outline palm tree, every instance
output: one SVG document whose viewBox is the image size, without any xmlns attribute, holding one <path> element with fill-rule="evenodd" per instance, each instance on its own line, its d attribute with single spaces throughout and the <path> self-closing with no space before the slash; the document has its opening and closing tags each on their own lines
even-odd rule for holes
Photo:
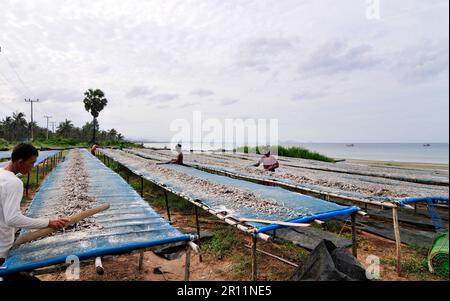
<svg viewBox="0 0 450 301">
<path fill-rule="evenodd" d="M 14 141 L 18 141 L 24 139 L 27 133 L 27 128 L 31 128 L 32 124 L 28 124 L 25 118 L 25 114 L 21 112 L 14 112 L 13 115 L 12 127 L 13 137 Z"/>
<path fill-rule="evenodd" d="M 112 141 L 116 141 L 118 132 L 113 128 L 108 132 L 108 139 Z"/>
<path fill-rule="evenodd" d="M 65 121 L 60 123 L 57 128 L 57 135 L 61 136 L 65 138 L 70 138 L 70 136 L 74 128 L 74 126 L 71 121 L 66 119 Z"/>
<path fill-rule="evenodd" d="M 85 106 L 86 111 L 88 111 L 93 117 L 93 130 L 92 143 L 95 143 L 96 124 L 96 120 L 99 115 L 99 114 L 107 104 L 107 99 L 103 96 L 105 96 L 103 92 L 99 89 L 93 90 L 94 89 L 89 89 L 84 93 L 85 97 L 83 101 Z"/>
<path fill-rule="evenodd" d="M 13 140 L 13 130 L 14 128 L 13 124 L 13 120 L 11 116 L 7 116 L 1 123 L 3 134 L 4 138 L 6 138 L 6 140 L 11 141 Z"/>
</svg>

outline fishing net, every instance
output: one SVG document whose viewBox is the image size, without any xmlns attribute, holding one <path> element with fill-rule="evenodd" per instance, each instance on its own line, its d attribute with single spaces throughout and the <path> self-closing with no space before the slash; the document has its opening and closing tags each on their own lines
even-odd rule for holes
<svg viewBox="0 0 450 301">
<path fill-rule="evenodd" d="M 437 235 L 434 241 L 431 249 L 428 256 L 428 264 L 430 272 L 434 273 L 442 277 L 449 278 L 449 240 L 448 233 L 442 233 Z"/>
</svg>

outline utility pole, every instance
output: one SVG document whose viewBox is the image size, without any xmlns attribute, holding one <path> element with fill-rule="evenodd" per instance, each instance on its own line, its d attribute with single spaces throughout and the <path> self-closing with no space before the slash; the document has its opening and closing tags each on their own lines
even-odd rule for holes
<svg viewBox="0 0 450 301">
<path fill-rule="evenodd" d="M 53 124 L 52 125 L 52 132 L 55 133 L 55 123 L 57 123 L 53 121 L 49 123 Z"/>
<path fill-rule="evenodd" d="M 35 102 L 39 102 L 39 99 L 34 100 L 30 99 L 25 99 L 25 102 L 30 102 L 31 106 L 31 122 L 30 126 L 31 130 L 31 139 L 29 140 L 33 141 L 34 140 L 33 131 L 33 103 Z"/>
<path fill-rule="evenodd" d="M 48 136 L 49 138 L 48 133 L 49 133 L 48 130 L 49 123 L 49 119 L 53 117 L 51 116 L 45 116 L 43 117 L 47 119 L 47 126 L 46 139 L 48 142 Z"/>
</svg>

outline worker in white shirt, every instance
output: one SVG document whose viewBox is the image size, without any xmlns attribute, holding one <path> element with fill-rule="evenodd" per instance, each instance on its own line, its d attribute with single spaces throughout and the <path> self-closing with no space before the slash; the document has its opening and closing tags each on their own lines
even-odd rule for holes
<svg viewBox="0 0 450 301">
<path fill-rule="evenodd" d="M 278 169 L 279 165 L 278 160 L 273 156 L 271 154 L 269 149 L 262 149 L 261 152 L 263 155 L 259 161 L 255 164 L 253 166 L 257 167 L 261 165 L 259 164 L 263 164 L 264 169 L 268 171 L 274 172 L 277 167 Z"/>
<path fill-rule="evenodd" d="M 0 169 L 0 267 L 4 262 L 6 257 L 14 242 L 16 232 L 18 228 L 34 229 L 50 227 L 54 229 L 60 229 L 64 227 L 69 220 L 62 218 L 58 219 L 38 218 L 30 218 L 23 215 L 20 209 L 20 205 L 23 195 L 23 183 L 16 175 L 20 173 L 23 175 L 28 174 L 32 169 L 38 157 L 38 150 L 30 144 L 23 143 L 16 146 L 13 151 L 11 157 L 11 162 L 5 167 Z"/>
</svg>

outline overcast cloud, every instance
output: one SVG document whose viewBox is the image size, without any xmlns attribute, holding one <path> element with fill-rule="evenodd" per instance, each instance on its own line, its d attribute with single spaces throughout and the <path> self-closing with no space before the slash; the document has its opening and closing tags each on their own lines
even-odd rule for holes
<svg viewBox="0 0 450 301">
<path fill-rule="evenodd" d="M 1 0 L 0 5 L 0 119 L 16 110 L 25 112 L 29 118 L 29 107 L 23 98 L 39 98 L 40 102 L 35 105 L 35 119 L 41 126 L 45 125 L 44 115 L 51 115 L 53 121 L 60 122 L 67 118 L 79 126 L 92 119 L 82 105 L 83 92 L 89 88 L 101 88 L 110 102 L 98 119 L 102 128 L 115 128 L 129 138 L 170 139 L 169 123 L 176 118 L 192 119 L 192 110 L 200 110 L 205 118 L 279 118 L 279 139 L 311 142 L 447 142 L 449 133 L 449 15 L 449 0 L 381 0 L 381 19 L 367 19 L 366 14 L 367 4 L 365 0 L 334 1 L 330 0 L 198 0 L 130 1 L 98 0 L 81 1 Z"/>
</svg>

